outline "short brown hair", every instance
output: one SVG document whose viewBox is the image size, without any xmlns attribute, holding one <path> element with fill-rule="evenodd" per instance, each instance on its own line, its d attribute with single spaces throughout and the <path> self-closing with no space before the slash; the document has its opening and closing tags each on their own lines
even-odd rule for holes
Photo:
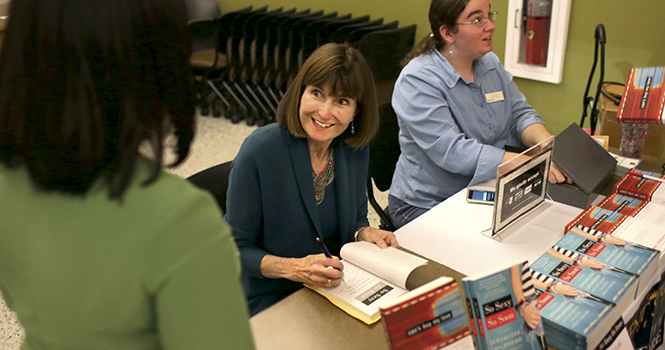
<svg viewBox="0 0 665 350">
<path fill-rule="evenodd" d="M 316 49 L 306 61 L 287 90 L 277 109 L 277 121 L 293 135 L 297 137 L 308 137 L 300 122 L 299 111 L 301 98 L 306 85 L 321 87 L 330 82 L 334 96 L 352 97 L 356 102 L 356 114 L 353 121 L 355 130 L 353 135 L 348 129 L 340 136 L 348 146 L 355 148 L 360 148 L 368 144 L 374 138 L 379 126 L 379 118 L 374 80 L 368 64 L 360 52 L 346 44 L 328 43 Z"/>
</svg>

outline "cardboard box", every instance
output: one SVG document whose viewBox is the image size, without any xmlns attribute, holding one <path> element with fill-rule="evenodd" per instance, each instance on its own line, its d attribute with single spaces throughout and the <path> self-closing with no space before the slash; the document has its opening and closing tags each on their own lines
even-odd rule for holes
<svg viewBox="0 0 665 350">
<path fill-rule="evenodd" d="M 621 140 L 621 134 L 622 126 L 617 120 L 617 115 L 619 106 L 612 101 L 601 94 L 600 98 L 599 113 L 599 135 L 609 135 L 609 147 L 619 148 Z M 647 136 L 643 147 L 642 154 L 660 158 L 663 156 L 663 151 L 665 147 L 665 125 L 651 124 L 648 129 Z M 605 85 L 607 92 L 621 96 L 625 87 L 618 85 Z"/>
</svg>

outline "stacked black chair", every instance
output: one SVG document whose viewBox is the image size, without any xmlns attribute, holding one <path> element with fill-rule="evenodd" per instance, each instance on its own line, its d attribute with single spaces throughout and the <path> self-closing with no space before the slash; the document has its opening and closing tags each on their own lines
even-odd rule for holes
<svg viewBox="0 0 665 350">
<path fill-rule="evenodd" d="M 220 23 L 218 19 L 209 18 L 192 20 L 187 24 L 193 40 L 193 52 L 189 60 L 190 67 L 192 68 L 196 97 L 196 101 L 202 115 L 208 115 L 210 112 L 210 100 L 213 93 L 211 80 L 223 74 L 227 67 L 227 59 L 215 39 L 218 32 Z M 221 115 L 221 112 L 213 107 L 213 115 L 217 117 Z"/>
<path fill-rule="evenodd" d="M 361 40 L 365 36 L 369 34 L 374 32 L 386 30 L 397 29 L 399 24 L 397 20 L 389 23 L 372 26 L 363 26 L 358 28 L 351 32 L 346 36 L 346 40 L 351 43 L 355 43 Z"/>
<path fill-rule="evenodd" d="M 233 104 L 232 112 L 228 117 L 235 122 L 249 118 L 258 118 L 259 110 L 255 103 L 241 86 L 242 82 L 240 79 L 243 65 L 243 61 L 241 44 L 245 33 L 244 28 L 245 22 L 258 14 L 266 12 L 267 6 L 259 9 L 241 12 L 231 16 L 225 24 L 228 35 L 227 43 L 228 51 L 228 63 L 229 67 L 227 77 L 222 83 L 223 88 L 232 98 L 231 100 Z"/>
<path fill-rule="evenodd" d="M 296 8 L 285 11 L 268 12 L 262 17 L 256 20 L 253 24 L 256 28 L 255 42 L 256 52 L 256 60 L 252 75 L 252 81 L 262 95 L 265 95 L 265 99 L 270 102 L 273 112 L 266 122 L 274 121 L 274 116 L 276 112 L 276 107 L 282 97 L 279 94 L 271 83 L 271 79 L 275 64 L 275 52 L 277 45 L 277 34 L 278 24 L 283 16 L 295 13 Z"/>
<path fill-rule="evenodd" d="M 383 18 L 379 18 L 379 19 L 372 21 L 363 22 L 354 24 L 349 24 L 344 26 L 340 28 L 334 33 L 332 35 L 331 42 L 342 42 L 349 41 L 349 34 L 358 29 L 365 27 L 371 27 L 381 25 L 383 24 Z"/>
<path fill-rule="evenodd" d="M 240 75 L 240 79 L 242 83 L 242 87 L 255 103 L 258 108 L 258 115 L 249 115 L 246 119 L 246 124 L 251 125 L 256 124 L 260 126 L 264 125 L 271 121 L 276 112 L 276 106 L 279 101 L 274 99 L 269 95 L 261 82 L 260 76 L 264 68 L 264 64 L 266 37 L 265 25 L 266 21 L 283 12 L 281 7 L 280 9 L 259 13 L 247 18 L 243 26 L 242 51 L 242 71 Z"/>
<path fill-rule="evenodd" d="M 214 43 L 213 56 L 205 52 L 200 55 L 195 51 L 190 59 L 190 64 L 193 68 L 197 87 L 198 102 L 201 109 L 201 114 L 206 116 L 209 106 L 212 107 L 214 116 L 227 115 L 232 112 L 232 105 L 227 94 L 223 94 L 219 89 L 218 81 L 224 81 L 227 75 L 232 52 L 228 51 L 228 46 L 229 35 L 227 25 L 229 20 L 238 14 L 250 11 L 251 7 L 228 13 L 217 19 L 191 20 L 189 26 L 195 47 L 199 47 L 203 41 L 197 39 L 197 32 L 209 33 L 214 33 L 214 39 L 211 41 Z M 215 57 L 207 60 L 215 63 L 209 64 L 198 63 L 204 67 L 198 67 L 195 61 L 202 57 Z M 196 79 L 197 75 L 197 71 L 203 71 L 203 75 L 202 79 Z M 203 26 L 206 30 L 195 28 L 200 25 Z M 219 105 L 218 102 L 223 103 L 223 107 Z M 211 25 L 215 29 L 209 29 Z M 212 49 L 207 49 L 208 53 Z"/>
<path fill-rule="evenodd" d="M 414 46 L 415 40 L 416 25 L 405 27 L 371 32 L 364 36 L 354 45 L 363 55 L 366 59 L 372 71 L 377 89 L 377 99 L 379 104 L 390 102 L 395 82 L 401 70 L 400 64 L 402 60 Z"/>
<path fill-rule="evenodd" d="M 317 26 L 318 30 L 316 32 L 316 42 L 318 46 L 334 41 L 334 34 L 340 29 L 346 26 L 369 22 L 370 16 L 366 16 L 354 18 L 351 18 L 349 14 L 349 18 L 341 18 L 334 21 L 330 21 L 326 23 L 321 23 L 321 25 Z"/>
<path fill-rule="evenodd" d="M 221 15 L 221 11 L 216 0 L 187 0 L 186 2 L 188 17 L 188 25 L 192 38 L 192 55 L 190 58 L 190 65 L 193 69 L 197 103 L 203 115 L 209 115 L 209 106 L 208 99 L 212 91 L 209 86 L 209 80 L 226 68 L 226 57 L 217 46 L 216 40 L 219 24 L 217 20 Z M 221 115 L 221 113 L 215 113 L 215 117 Z"/>
<path fill-rule="evenodd" d="M 371 21 L 369 15 L 353 18 L 351 14 L 337 17 L 337 12 L 327 13 L 320 11 L 290 9 L 285 11 L 281 8 L 269 11 L 264 7 L 254 10 L 251 7 L 228 13 L 220 17 L 217 50 L 226 59 L 219 62 L 225 63 L 207 81 L 214 94 L 203 92 L 202 96 L 214 97 L 212 104 L 215 115 L 219 115 L 222 109 L 225 117 L 236 123 L 245 120 L 247 124 L 260 126 L 274 121 L 278 104 L 288 87 L 306 59 L 318 47 L 329 42 L 347 42 L 357 47 L 368 60 L 377 83 L 387 85 L 400 73 L 399 62 L 414 44 L 415 26 L 398 29 L 398 22 L 384 24 L 382 19 Z"/>
<path fill-rule="evenodd" d="M 289 36 L 288 60 L 289 58 L 287 73 L 287 85 L 288 87 L 302 65 L 303 61 L 303 57 L 309 56 L 311 52 L 307 53 L 308 39 L 315 36 L 315 28 L 320 25 L 346 17 L 351 18 L 351 15 L 340 17 L 337 16 L 337 12 L 333 12 L 328 14 L 303 18 L 296 22 L 291 28 Z"/>
</svg>

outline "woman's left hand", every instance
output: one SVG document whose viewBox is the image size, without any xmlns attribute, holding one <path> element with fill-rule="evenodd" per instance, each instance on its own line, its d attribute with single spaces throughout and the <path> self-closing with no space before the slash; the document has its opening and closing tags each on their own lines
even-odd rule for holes
<svg viewBox="0 0 665 350">
<path fill-rule="evenodd" d="M 364 227 L 358 234 L 358 240 L 361 240 L 377 244 L 382 249 L 389 247 L 393 247 L 397 248 L 399 245 L 395 236 L 394 233 L 389 231 L 376 229 L 371 227 Z"/>
</svg>

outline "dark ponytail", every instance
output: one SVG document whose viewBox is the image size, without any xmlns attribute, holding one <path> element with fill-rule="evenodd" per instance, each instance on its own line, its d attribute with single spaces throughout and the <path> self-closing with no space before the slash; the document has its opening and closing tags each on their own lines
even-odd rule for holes
<svg viewBox="0 0 665 350">
<path fill-rule="evenodd" d="M 457 31 L 457 20 L 470 0 L 432 0 L 430 5 L 429 16 L 430 27 L 432 32 L 417 44 L 407 55 L 402 61 L 400 65 L 405 66 L 410 60 L 423 54 L 429 53 L 435 50 L 442 50 L 447 43 L 441 36 L 439 28 L 443 26 L 454 31 Z"/>
</svg>

